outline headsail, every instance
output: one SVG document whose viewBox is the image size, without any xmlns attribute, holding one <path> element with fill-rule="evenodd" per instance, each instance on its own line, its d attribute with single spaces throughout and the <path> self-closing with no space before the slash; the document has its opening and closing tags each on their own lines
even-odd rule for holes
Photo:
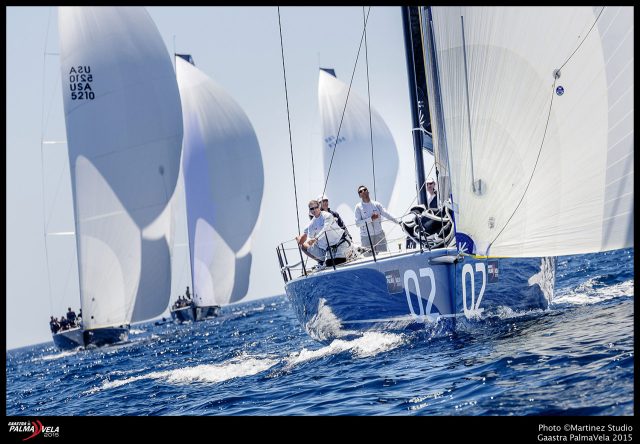
<svg viewBox="0 0 640 444">
<path fill-rule="evenodd" d="M 250 121 L 237 103 L 215 82 L 181 56 L 176 58 L 176 69 L 183 109 L 184 127 L 184 149 L 182 163 L 185 185 L 188 229 L 194 288 L 194 299 L 197 305 L 224 305 L 241 299 L 246 295 L 251 263 L 250 238 L 257 220 L 263 195 L 264 177 L 262 159 L 258 141 Z"/>
<path fill-rule="evenodd" d="M 433 7 L 433 30 L 446 142 L 448 150 L 457 232 L 471 236 L 477 253 L 498 256 L 549 256 L 594 252 L 633 246 L 633 9 L 621 7 L 555 7 L 551 8 Z"/>
<path fill-rule="evenodd" d="M 331 169 L 326 190 L 332 209 L 338 211 L 346 224 L 351 225 L 355 223 L 354 208 L 359 199 L 357 189 L 359 185 L 367 185 L 373 199 L 373 172 L 371 156 L 371 130 L 373 134 L 373 140 L 375 167 L 376 199 L 388 208 L 396 181 L 399 162 L 397 149 L 389 128 L 376 110 L 371 109 L 371 127 L 369 119 L 369 107 L 366 101 L 361 98 L 352 90 L 349 94 L 346 110 L 340 127 L 341 120 L 347 97 L 348 85 L 339 80 L 326 69 L 320 69 L 318 95 L 322 124 L 324 172 L 322 178 L 323 185 L 331 162 Z M 336 146 L 336 137 L 339 137 L 332 164 L 331 158 Z M 322 189 L 318 189 L 317 194 L 322 193 Z"/>
<path fill-rule="evenodd" d="M 125 324 L 159 315 L 166 309 L 170 295 L 171 272 L 170 211 L 167 207 L 178 177 L 182 135 L 182 121 L 179 95 L 171 60 L 159 32 L 144 8 L 122 7 L 64 7 L 59 9 L 59 27 L 63 92 L 77 238 L 81 301 L 85 328 L 90 329 Z"/>
</svg>

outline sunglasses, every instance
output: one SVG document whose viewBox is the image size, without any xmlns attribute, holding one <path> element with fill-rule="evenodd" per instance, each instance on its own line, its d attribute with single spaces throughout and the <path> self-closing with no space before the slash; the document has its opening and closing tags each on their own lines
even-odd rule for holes
<svg viewBox="0 0 640 444">
<path fill-rule="evenodd" d="M 319 208 L 318 206 L 313 206 L 315 207 L 309 207 L 309 210 L 312 211 Z"/>
<path fill-rule="evenodd" d="M 358 194 L 361 194 L 363 192 L 368 191 L 367 188 L 363 188 L 362 190 L 361 188 L 358 192 Z"/>
</svg>

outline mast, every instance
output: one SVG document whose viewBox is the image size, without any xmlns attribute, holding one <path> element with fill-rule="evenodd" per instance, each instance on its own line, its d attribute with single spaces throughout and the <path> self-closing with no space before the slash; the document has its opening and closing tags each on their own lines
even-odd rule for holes
<svg viewBox="0 0 640 444">
<path fill-rule="evenodd" d="M 430 121 L 429 109 L 426 91 L 426 81 L 418 7 L 402 7 L 403 24 L 407 70 L 411 105 L 414 151 L 418 191 L 418 204 L 427 205 L 427 194 L 424 186 L 425 180 L 423 156 L 423 135 L 420 129 L 420 115 L 424 115 L 426 123 Z"/>
</svg>

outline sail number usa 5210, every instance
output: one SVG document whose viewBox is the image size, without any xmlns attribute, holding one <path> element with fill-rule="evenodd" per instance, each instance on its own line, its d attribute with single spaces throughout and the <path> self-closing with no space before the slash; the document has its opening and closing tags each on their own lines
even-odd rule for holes
<svg viewBox="0 0 640 444">
<path fill-rule="evenodd" d="M 69 73 L 69 87 L 71 94 L 71 100 L 91 100 L 95 99 L 95 94 L 92 89 L 91 83 L 93 82 L 93 76 L 90 65 L 80 65 L 71 67 Z"/>
</svg>

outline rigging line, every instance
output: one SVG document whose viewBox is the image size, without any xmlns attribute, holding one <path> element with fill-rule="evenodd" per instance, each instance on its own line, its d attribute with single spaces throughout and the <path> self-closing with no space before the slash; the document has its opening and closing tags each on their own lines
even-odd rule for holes
<svg viewBox="0 0 640 444">
<path fill-rule="evenodd" d="M 467 116 L 469 135 L 470 166 L 471 166 L 472 189 L 474 193 L 476 192 L 475 183 L 473 160 L 472 143 L 471 126 L 470 115 L 470 102 L 468 82 L 467 56 L 466 51 L 466 42 L 465 37 L 463 16 L 461 16 L 462 44 L 465 75 L 466 98 L 467 112 Z"/>
<path fill-rule="evenodd" d="M 45 235 L 46 236 L 49 229 L 49 224 L 51 221 L 53 213 L 55 209 L 58 196 L 59 196 L 63 178 L 69 176 L 69 172 L 67 170 L 69 167 L 69 162 L 65 162 L 62 168 L 56 184 L 53 201 L 51 208 L 48 215 L 45 219 L 44 223 Z M 43 171 L 43 177 L 44 175 L 44 169 Z"/>
<path fill-rule="evenodd" d="M 416 197 L 413 199 L 408 208 L 410 208 L 413 204 L 413 202 L 417 201 L 420 193 L 422 190 L 426 185 L 426 179 L 422 184 L 419 189 L 418 187 L 416 193 Z M 435 160 L 435 155 L 434 158 L 434 162 L 428 173 L 427 173 L 425 177 L 430 177 L 437 163 L 439 166 L 443 166 L 440 163 Z M 420 131 L 429 135 L 429 132 L 421 126 L 420 128 L 414 128 L 410 131 L 412 132 L 416 131 Z M 416 188 L 418 185 L 417 180 L 416 182 Z M 405 214 L 409 214 L 406 212 L 405 210 Z M 424 153 L 420 154 L 424 155 Z"/>
<path fill-rule="evenodd" d="M 549 106 L 545 127 L 540 146 L 538 154 L 530 176 L 524 191 L 516 207 L 513 212 L 504 225 L 500 231 L 493 240 L 489 244 L 486 251 L 487 256 L 491 247 L 508 225 L 522 203 L 534 176 L 545 141 L 549 123 L 550 121 L 550 117 L 554 99 L 556 85 L 557 79 L 555 79 L 553 85 L 551 92 L 551 102 Z"/>
<path fill-rule="evenodd" d="M 411 213 L 409 210 L 412 206 L 414 206 L 414 201 L 415 203 L 418 199 L 418 196 L 419 194 L 426 185 L 426 180 L 422 185 L 417 191 L 416 196 L 410 203 L 406 210 L 405 209 L 404 213 L 399 216 L 400 219 L 405 216 Z"/>
<path fill-rule="evenodd" d="M 286 78 L 285 59 L 284 54 L 282 33 L 281 24 L 280 7 L 277 7 L 280 41 L 281 50 L 283 73 L 284 83 L 286 104 L 288 124 L 292 169 L 294 190 L 294 194 L 296 210 L 296 214 L 298 230 L 298 234 L 300 235 L 300 221 L 298 203 L 297 190 L 295 176 L 295 170 L 293 150 L 290 116 L 287 85 Z"/>
<path fill-rule="evenodd" d="M 565 66 L 586 40 L 588 36 L 591 32 L 592 31 L 603 12 L 605 8 L 604 6 L 603 6 L 600 11 L 594 22 L 589 30 L 582 40 L 573 52 L 562 65 L 558 68 L 558 72 L 559 71 Z"/>
<path fill-rule="evenodd" d="M 371 7 L 369 7 L 364 23 L 364 27 L 355 61 L 353 70 L 343 110 L 340 122 L 336 136 L 336 141 L 334 145 L 332 154 L 327 172 L 322 194 L 324 195 L 326 190 L 327 185 L 336 149 L 339 142 L 339 136 L 343 121 L 346 110 L 347 105 L 356 69 L 359 56 L 366 31 L 366 26 Z"/>
<path fill-rule="evenodd" d="M 376 183 L 375 167 L 373 138 L 372 129 L 372 119 L 370 99 L 370 86 L 368 64 L 368 50 L 366 32 L 366 25 L 365 6 L 362 7 L 363 15 L 364 28 L 365 30 L 364 35 L 365 57 L 365 61 L 367 81 L 368 108 L 369 112 L 370 136 L 371 148 L 372 170 L 374 190 L 374 200 L 377 200 Z"/>
<path fill-rule="evenodd" d="M 46 58 L 47 46 L 52 10 L 52 6 L 49 11 L 44 45 L 43 56 L 42 81 L 42 93 L 41 126 L 40 152 L 41 162 L 41 182 L 42 204 L 42 214 L 43 236 L 45 255 L 45 262 L 47 278 L 47 289 L 49 298 L 50 312 L 53 312 L 53 304 L 51 296 L 51 280 L 50 275 L 48 254 L 46 230 L 45 186 L 44 183 L 44 134 L 45 130 L 44 119 L 44 97 L 46 65 Z"/>
</svg>

